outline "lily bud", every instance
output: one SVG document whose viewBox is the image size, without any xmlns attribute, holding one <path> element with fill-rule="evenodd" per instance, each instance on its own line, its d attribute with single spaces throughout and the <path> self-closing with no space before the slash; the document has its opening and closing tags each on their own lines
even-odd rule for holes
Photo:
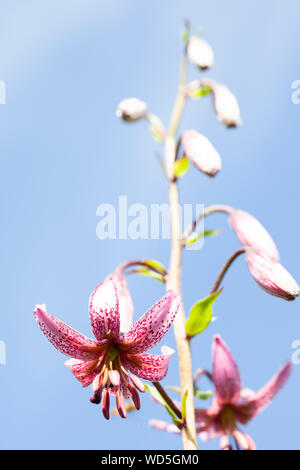
<svg viewBox="0 0 300 470">
<path fill-rule="evenodd" d="M 189 131 L 184 131 L 181 138 L 181 142 L 183 147 L 184 153 L 189 160 L 201 171 L 206 174 L 210 176 L 215 176 L 221 168 L 222 164 L 221 158 L 217 151 L 207 138 L 203 135 L 194 130 L 187 130 Z"/>
<path fill-rule="evenodd" d="M 218 119 L 227 127 L 235 127 L 241 125 L 241 119 L 239 105 L 237 100 L 235 96 L 227 87 L 212 80 L 203 80 L 202 85 L 210 88 L 212 92 L 215 111 Z"/>
<path fill-rule="evenodd" d="M 251 274 L 260 287 L 270 294 L 287 300 L 293 300 L 300 295 L 300 288 L 295 280 L 287 270 L 278 262 L 274 262 L 263 253 L 257 250 L 251 249 L 246 250 L 246 258 L 249 270 Z"/>
<path fill-rule="evenodd" d="M 245 211 L 239 210 L 233 210 L 229 218 L 232 227 L 243 246 L 247 246 L 258 249 L 267 255 L 273 262 L 279 261 L 279 254 L 275 244 L 268 232 L 255 217 Z"/>
<path fill-rule="evenodd" d="M 191 62 L 198 67 L 203 70 L 209 68 L 213 65 L 214 59 L 214 54 L 212 49 L 209 43 L 203 39 L 193 35 L 190 39 L 188 43 L 187 50 L 188 57 Z"/>
<path fill-rule="evenodd" d="M 116 111 L 116 116 L 127 122 L 134 122 L 139 120 L 146 116 L 147 107 L 146 103 L 136 98 L 129 98 L 120 102 Z"/>
</svg>

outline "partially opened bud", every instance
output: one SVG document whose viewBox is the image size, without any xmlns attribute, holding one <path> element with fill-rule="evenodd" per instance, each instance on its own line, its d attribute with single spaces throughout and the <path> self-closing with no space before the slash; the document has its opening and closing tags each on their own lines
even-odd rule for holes
<svg viewBox="0 0 300 470">
<path fill-rule="evenodd" d="M 189 160 L 201 171 L 206 174 L 210 176 L 214 176 L 221 169 L 222 163 L 220 156 L 217 151 L 207 138 L 203 135 L 194 130 L 187 130 L 189 131 L 184 131 L 181 138 L 181 142 L 183 147 L 184 153 Z"/>
<path fill-rule="evenodd" d="M 295 280 L 285 268 L 279 262 L 274 262 L 261 252 L 253 249 L 248 249 L 246 252 L 246 258 L 249 270 L 256 282 L 267 292 L 272 295 L 288 300 L 293 300 L 300 295 L 300 288 Z"/>
<path fill-rule="evenodd" d="M 225 126 L 230 127 L 235 127 L 241 124 L 241 119 L 239 105 L 237 100 L 233 93 L 225 86 L 216 82 L 212 80 L 203 80 L 202 85 L 210 88 L 212 92 L 213 96 L 214 106 L 217 117 Z"/>
<path fill-rule="evenodd" d="M 255 217 L 245 211 L 239 210 L 233 210 L 229 218 L 232 227 L 243 246 L 247 246 L 258 249 L 264 253 L 273 261 L 279 261 L 279 254 L 275 244 L 268 232 Z"/>
<path fill-rule="evenodd" d="M 201 38 L 197 36 L 192 36 L 188 43 L 187 51 L 189 60 L 195 65 L 201 69 L 204 70 L 212 66 L 214 61 L 214 54 L 212 49 L 208 42 Z"/>
<path fill-rule="evenodd" d="M 127 282 L 124 276 L 119 274 L 113 273 L 111 276 L 115 283 L 118 291 L 119 300 L 120 322 L 120 329 L 121 335 L 129 331 L 131 327 L 133 322 L 134 310 L 132 299 L 130 293 Z"/>
<path fill-rule="evenodd" d="M 117 109 L 116 114 L 117 116 L 127 122 L 134 122 L 141 119 L 146 116 L 147 107 L 146 103 L 136 98 L 129 98 L 120 102 Z"/>
</svg>

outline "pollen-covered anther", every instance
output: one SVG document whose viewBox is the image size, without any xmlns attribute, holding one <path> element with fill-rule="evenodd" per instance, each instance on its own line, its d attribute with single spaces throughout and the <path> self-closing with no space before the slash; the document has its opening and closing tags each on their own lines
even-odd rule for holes
<svg viewBox="0 0 300 470">
<path fill-rule="evenodd" d="M 118 412 L 120 416 L 120 417 L 125 418 L 127 417 L 126 410 L 125 402 L 123 394 L 120 389 L 117 391 L 116 398 L 116 403 Z"/>
<path fill-rule="evenodd" d="M 140 402 L 140 398 L 138 393 L 135 387 L 134 387 L 130 384 L 128 384 L 128 389 L 131 395 L 132 399 L 133 402 L 136 409 L 139 410 L 141 406 Z"/>
<path fill-rule="evenodd" d="M 109 420 L 110 418 L 110 398 L 108 389 L 105 388 L 103 391 L 102 398 L 102 412 L 105 419 Z"/>
</svg>

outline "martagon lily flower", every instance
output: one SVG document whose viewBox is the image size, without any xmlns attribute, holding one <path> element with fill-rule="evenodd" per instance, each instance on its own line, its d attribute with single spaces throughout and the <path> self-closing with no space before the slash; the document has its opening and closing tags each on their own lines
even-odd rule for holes
<svg viewBox="0 0 300 470">
<path fill-rule="evenodd" d="M 126 290 L 128 285 L 114 275 L 108 278 L 93 290 L 89 302 L 89 312 L 92 329 L 96 340 L 89 339 L 73 329 L 47 312 L 45 305 L 37 305 L 34 312 L 37 323 L 44 334 L 54 347 L 64 354 L 72 357 L 65 364 L 84 387 L 91 385 L 94 393 L 90 400 L 97 405 L 102 401 L 102 411 L 105 418 L 110 419 L 110 396 L 115 395 L 117 407 L 120 416 L 126 419 L 126 412 L 125 399 L 131 398 L 136 408 L 140 409 L 140 400 L 138 391 L 145 392 L 144 383 L 136 377 L 151 381 L 161 381 L 166 374 L 172 350 L 166 347 L 162 349 L 163 355 L 146 354 L 146 351 L 155 346 L 167 332 L 173 321 L 179 306 L 179 300 L 174 292 L 170 291 L 147 311 L 124 335 L 120 334 L 120 324 L 127 324 L 120 317 L 124 315 L 132 317 L 132 310 L 128 313 L 126 309 L 130 295 Z M 120 302 L 120 296 L 126 300 Z"/>
<path fill-rule="evenodd" d="M 239 371 L 235 361 L 226 345 L 219 335 L 215 335 L 213 342 L 213 370 L 212 374 L 201 369 L 197 375 L 196 380 L 204 373 L 213 381 L 215 391 L 213 397 L 212 404 L 209 409 L 195 409 L 195 416 L 197 431 L 203 440 L 210 438 L 220 437 L 220 445 L 221 449 L 227 450 L 231 449 L 230 439 L 231 435 L 241 448 L 247 450 L 255 450 L 256 446 L 252 438 L 238 429 L 238 423 L 246 424 L 264 409 L 273 399 L 286 382 L 291 372 L 291 363 L 287 362 L 271 380 L 257 392 L 247 389 L 242 388 Z M 149 423 L 157 429 L 167 431 L 173 433 L 180 433 L 180 431 L 174 424 L 166 423 L 162 421 L 153 420 Z"/>
</svg>

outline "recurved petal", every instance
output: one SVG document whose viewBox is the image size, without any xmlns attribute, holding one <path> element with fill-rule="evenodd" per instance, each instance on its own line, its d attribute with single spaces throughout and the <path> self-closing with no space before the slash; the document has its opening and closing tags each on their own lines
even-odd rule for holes
<svg viewBox="0 0 300 470">
<path fill-rule="evenodd" d="M 65 365 L 70 369 L 73 374 L 81 383 L 85 387 L 91 385 L 96 376 L 99 372 L 99 367 L 96 365 L 100 362 L 97 360 L 89 361 L 84 361 L 72 358 L 65 362 Z"/>
<path fill-rule="evenodd" d="M 122 363 L 125 368 L 137 376 L 145 380 L 154 381 L 160 381 L 166 376 L 168 369 L 170 358 L 174 351 L 170 350 L 172 352 L 165 354 L 161 355 L 143 354 L 124 354 L 122 358 Z"/>
<path fill-rule="evenodd" d="M 94 289 L 90 297 L 89 304 L 89 310 L 91 325 L 96 339 L 101 340 L 111 334 L 114 339 L 119 338 L 120 330 L 120 323 L 119 302 L 117 286 L 111 276 Z"/>
<path fill-rule="evenodd" d="M 300 288 L 295 280 L 287 270 L 278 262 L 274 262 L 264 255 L 264 253 L 253 249 L 247 249 L 246 254 L 246 258 L 249 270 L 251 274 L 260 287 L 270 294 L 287 300 L 293 300 L 300 295 Z"/>
<path fill-rule="evenodd" d="M 126 279 L 123 275 L 112 274 L 112 279 L 115 281 L 118 293 L 119 302 L 120 322 L 120 332 L 123 334 L 129 331 L 131 326 L 132 326 L 134 313 L 134 309 L 132 300 Z"/>
<path fill-rule="evenodd" d="M 210 176 L 215 176 L 220 170 L 222 166 L 222 163 L 220 155 L 211 143 L 206 137 L 195 130 L 183 131 L 182 135 L 181 140 L 184 152 L 187 158 L 201 171 L 206 174 Z"/>
<path fill-rule="evenodd" d="M 242 245 L 252 247 L 264 252 L 268 257 L 274 261 L 279 261 L 279 254 L 275 244 L 273 240 L 267 231 L 257 219 L 250 214 L 244 211 L 240 210 L 235 210 L 231 212 L 229 219 L 231 224 L 231 225 Z"/>
<path fill-rule="evenodd" d="M 124 345 L 128 353 L 139 353 L 144 352 L 153 347 L 158 343 L 167 332 L 171 325 L 179 308 L 179 300 L 177 295 L 172 291 L 168 291 L 166 295 L 150 308 L 132 327 L 130 331 L 121 338 L 120 343 Z"/>
<path fill-rule="evenodd" d="M 216 335 L 213 341 L 213 380 L 215 388 L 216 397 L 219 403 L 225 404 L 226 403 L 231 403 L 238 399 L 240 395 L 241 383 L 239 371 L 236 363 L 225 343 L 223 341 L 220 336 Z"/>
<path fill-rule="evenodd" d="M 54 347 L 64 354 L 77 359 L 85 360 L 89 360 L 97 358 L 101 352 L 101 346 L 96 342 L 86 337 L 47 312 L 45 305 L 37 305 L 34 311 L 35 318 L 41 330 Z"/>
<path fill-rule="evenodd" d="M 244 424 L 254 417 L 259 413 L 268 405 L 269 405 L 276 395 L 285 384 L 291 373 L 292 366 L 290 362 L 286 362 L 276 375 L 263 387 L 256 393 L 254 397 L 250 397 L 248 400 L 244 399 L 242 403 L 235 406 L 236 416 L 239 421 Z"/>
</svg>

